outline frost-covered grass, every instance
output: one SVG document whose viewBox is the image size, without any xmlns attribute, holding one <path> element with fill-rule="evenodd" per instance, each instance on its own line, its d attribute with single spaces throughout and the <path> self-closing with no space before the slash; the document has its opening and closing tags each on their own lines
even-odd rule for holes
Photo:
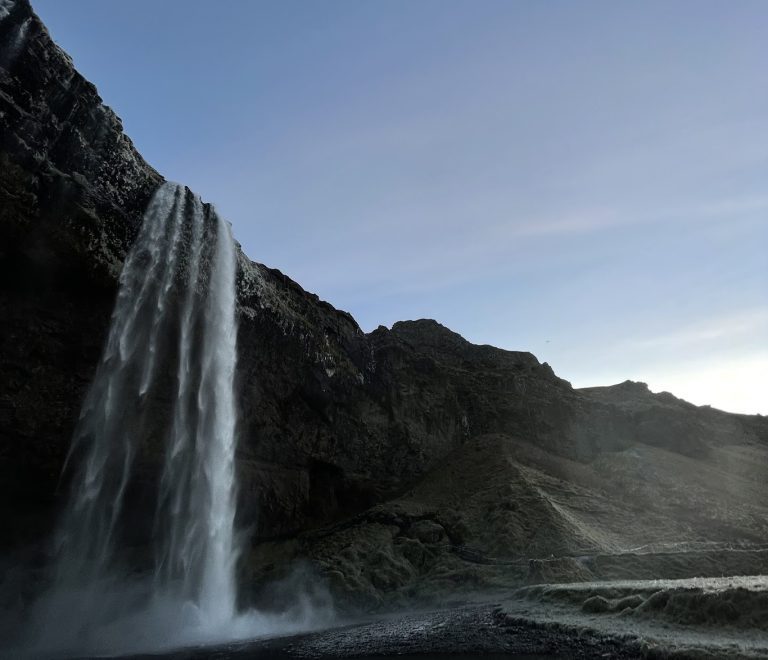
<svg viewBox="0 0 768 660">
<path fill-rule="evenodd" d="M 633 580 L 554 585 L 538 585 L 519 589 L 505 606 L 508 617 L 535 621 L 547 625 L 594 631 L 604 634 L 636 637 L 650 647 L 659 647 L 688 653 L 693 650 L 705 657 L 768 657 L 768 576 L 756 575 L 674 580 Z"/>
</svg>

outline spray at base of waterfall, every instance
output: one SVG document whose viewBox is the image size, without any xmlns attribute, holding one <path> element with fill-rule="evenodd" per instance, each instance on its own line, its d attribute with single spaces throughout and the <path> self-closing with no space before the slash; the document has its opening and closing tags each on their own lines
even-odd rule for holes
<svg viewBox="0 0 768 660">
<path fill-rule="evenodd" d="M 187 647 L 206 646 L 285 635 L 327 628 L 337 621 L 330 594 L 321 581 L 308 580 L 306 571 L 297 570 L 295 574 L 276 585 L 289 591 L 277 611 L 243 610 L 225 621 L 218 617 L 212 618 L 194 602 L 181 600 L 174 596 L 155 593 L 153 576 L 130 579 L 106 579 L 85 589 L 60 590 L 49 594 L 37 605 L 34 619 L 26 626 L 23 640 L 6 650 L 8 658 L 59 658 L 164 652 Z M 82 619 L 84 602 L 89 604 L 87 623 Z"/>
</svg>

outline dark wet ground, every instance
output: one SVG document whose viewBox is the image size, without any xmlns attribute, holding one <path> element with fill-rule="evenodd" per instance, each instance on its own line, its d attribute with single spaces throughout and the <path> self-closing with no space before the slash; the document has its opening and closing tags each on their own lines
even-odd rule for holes
<svg viewBox="0 0 768 660">
<path fill-rule="evenodd" d="M 339 658 L 364 660 L 397 657 L 401 660 L 426 660 L 442 658 L 453 660 L 467 660 L 480 657 L 490 660 L 517 659 L 537 660 L 557 658 L 577 660 L 599 658 L 633 659 L 642 657 L 618 641 L 585 634 L 576 635 L 568 632 L 541 628 L 516 621 L 512 623 L 493 605 L 481 605 L 434 612 L 407 614 L 296 636 L 236 643 L 215 647 L 187 649 L 159 655 L 132 656 L 132 660 L 280 660 L 318 658 Z"/>
</svg>

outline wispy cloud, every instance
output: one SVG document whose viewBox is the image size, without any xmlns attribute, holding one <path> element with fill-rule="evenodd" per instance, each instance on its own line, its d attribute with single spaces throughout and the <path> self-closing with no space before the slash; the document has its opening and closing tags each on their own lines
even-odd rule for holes
<svg viewBox="0 0 768 660">
<path fill-rule="evenodd" d="M 639 337 L 626 340 L 616 350 L 625 350 L 629 348 L 636 350 L 661 349 L 676 349 L 682 347 L 690 347 L 695 344 L 711 344 L 725 340 L 731 344 L 740 342 L 746 338 L 762 337 L 768 346 L 768 309 L 762 308 L 736 312 L 731 315 L 707 319 L 678 328 L 673 329 L 669 332 L 649 337 Z"/>
</svg>

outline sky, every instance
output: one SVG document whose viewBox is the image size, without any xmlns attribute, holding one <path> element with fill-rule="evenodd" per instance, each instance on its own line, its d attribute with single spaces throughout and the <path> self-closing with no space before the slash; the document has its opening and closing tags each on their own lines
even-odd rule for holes
<svg viewBox="0 0 768 660">
<path fill-rule="evenodd" d="M 365 332 L 403 319 L 434 318 L 471 341 L 534 354 L 577 387 L 639 380 L 695 403 L 737 412 L 768 414 L 768 38 L 768 3 L 761 0 L 656 2 L 481 0 L 265 0 L 261 1 L 131 0 L 31 0 L 52 35 L 120 117 L 140 153 L 166 178 L 184 183 L 219 208 L 250 258 L 281 270 L 334 306 L 351 312 Z"/>
</svg>

